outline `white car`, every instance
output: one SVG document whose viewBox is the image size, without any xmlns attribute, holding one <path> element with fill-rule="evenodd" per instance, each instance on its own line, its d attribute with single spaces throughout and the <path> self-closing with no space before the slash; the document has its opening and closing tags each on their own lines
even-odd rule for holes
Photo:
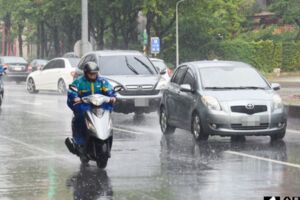
<svg viewBox="0 0 300 200">
<path fill-rule="evenodd" d="M 157 69 L 159 69 L 160 72 L 164 72 L 166 73 L 161 76 L 167 81 L 169 81 L 171 78 L 171 70 L 169 69 L 164 61 L 164 60 L 156 58 L 149 58 L 150 60 Z"/>
<path fill-rule="evenodd" d="M 79 58 L 56 58 L 52 60 L 51 60 L 40 70 L 38 70 L 29 74 L 27 78 L 27 89 L 29 93 L 36 93 L 40 90 L 53 90 L 57 91 L 62 94 L 66 93 L 67 89 L 67 86 L 72 83 L 75 70 L 80 60 Z"/>
</svg>

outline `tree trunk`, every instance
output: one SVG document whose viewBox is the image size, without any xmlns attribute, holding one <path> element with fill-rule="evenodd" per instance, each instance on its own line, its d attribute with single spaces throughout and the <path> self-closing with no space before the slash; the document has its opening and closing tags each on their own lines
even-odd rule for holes
<svg viewBox="0 0 300 200">
<path fill-rule="evenodd" d="M 55 55 L 57 58 L 60 54 L 60 44 L 59 35 L 58 28 L 56 25 L 53 30 L 53 35 L 54 45 Z"/>
<path fill-rule="evenodd" d="M 18 26 L 18 35 L 19 49 L 19 56 L 23 57 L 23 41 L 22 37 L 24 28 L 24 26 L 20 24 Z"/>
</svg>

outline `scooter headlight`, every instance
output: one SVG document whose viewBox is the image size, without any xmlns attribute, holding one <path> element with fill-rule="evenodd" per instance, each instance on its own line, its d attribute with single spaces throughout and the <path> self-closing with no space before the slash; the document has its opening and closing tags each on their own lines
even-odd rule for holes
<svg viewBox="0 0 300 200">
<path fill-rule="evenodd" d="M 105 110 L 103 109 L 93 109 L 92 112 L 94 114 L 99 118 L 101 118 L 104 114 Z"/>
</svg>

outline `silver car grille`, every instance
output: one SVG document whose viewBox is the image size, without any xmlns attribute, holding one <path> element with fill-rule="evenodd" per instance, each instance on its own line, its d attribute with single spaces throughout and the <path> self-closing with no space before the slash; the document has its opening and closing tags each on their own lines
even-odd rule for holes
<svg viewBox="0 0 300 200">
<path fill-rule="evenodd" d="M 126 89 L 129 90 L 152 90 L 154 86 L 155 85 L 126 85 Z"/>
<path fill-rule="evenodd" d="M 122 91 L 120 91 L 120 94 L 126 96 L 133 96 L 150 95 L 155 95 L 159 94 L 159 90 L 155 90 L 154 87 L 154 85 L 126 85 L 126 90 Z"/>
<path fill-rule="evenodd" d="M 246 108 L 248 107 L 244 105 L 241 105 L 237 106 L 231 106 L 231 111 L 234 112 L 238 113 L 242 113 L 250 115 L 257 113 L 266 112 L 267 110 L 267 106 L 265 105 L 252 105 L 254 106 L 250 108 Z"/>
</svg>

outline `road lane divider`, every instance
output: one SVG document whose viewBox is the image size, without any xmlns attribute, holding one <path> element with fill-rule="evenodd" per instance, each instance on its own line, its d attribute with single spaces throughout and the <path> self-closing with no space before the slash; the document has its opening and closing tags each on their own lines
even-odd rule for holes
<svg viewBox="0 0 300 200">
<path fill-rule="evenodd" d="M 225 153 L 237 156 L 243 157 L 250 158 L 254 159 L 268 162 L 278 164 L 287 166 L 296 168 L 300 169 L 300 165 L 298 164 L 291 163 L 282 161 L 276 160 L 271 159 L 257 156 L 244 153 L 237 152 L 228 150 L 229 151 L 225 151 Z"/>
</svg>

